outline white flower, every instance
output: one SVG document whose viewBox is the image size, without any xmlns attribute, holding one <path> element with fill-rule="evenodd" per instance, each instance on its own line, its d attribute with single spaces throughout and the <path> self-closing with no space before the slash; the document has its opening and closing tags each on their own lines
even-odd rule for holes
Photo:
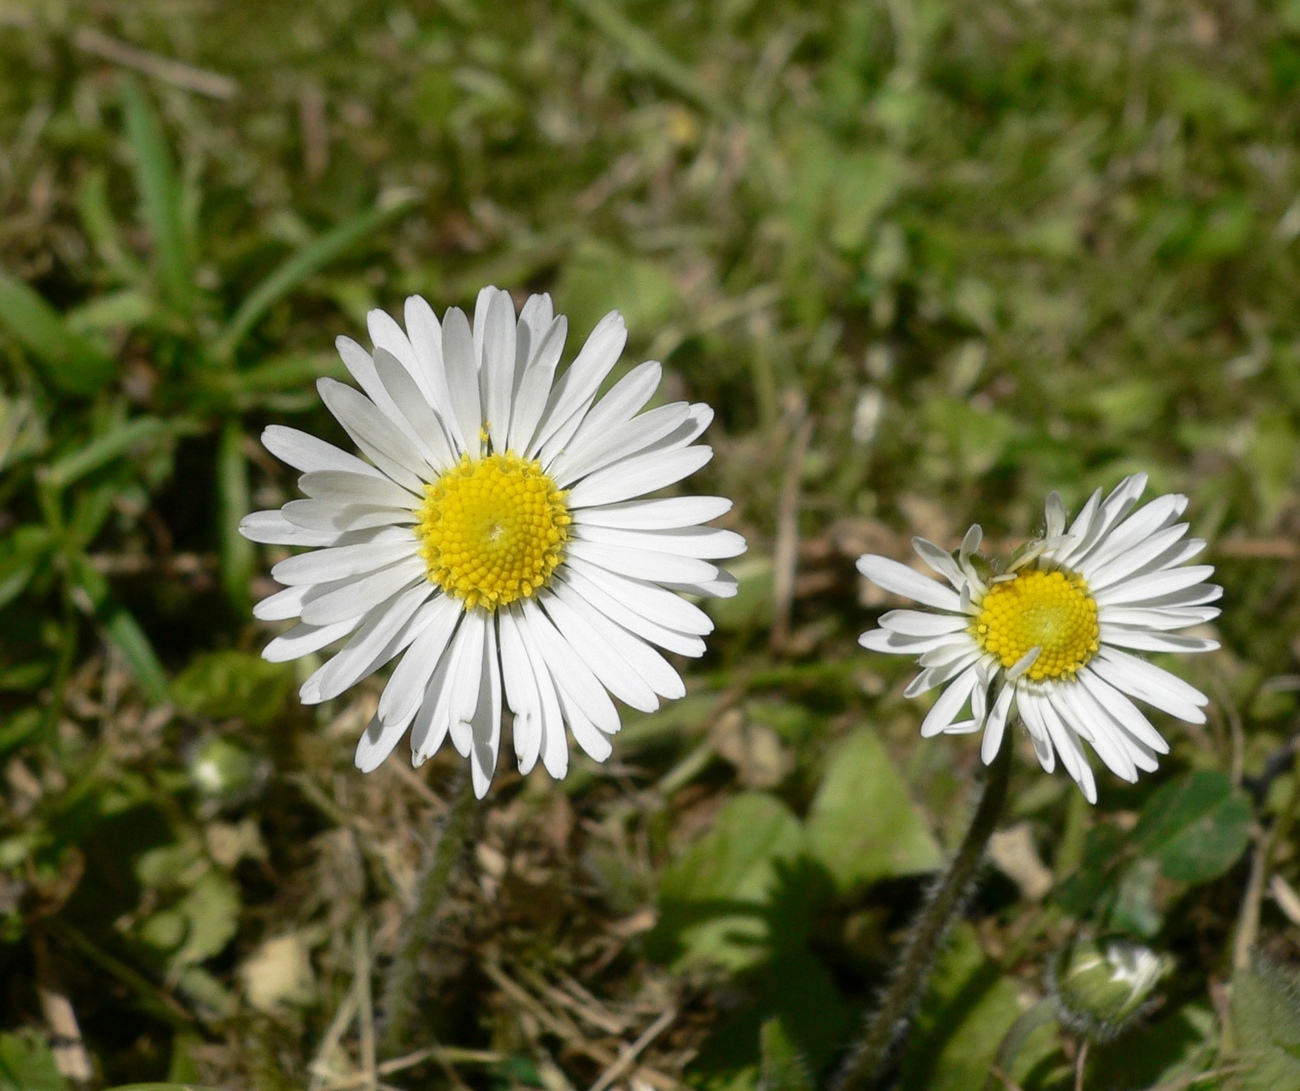
<svg viewBox="0 0 1300 1091">
<path fill-rule="evenodd" d="M 713 624 L 705 613 L 677 593 L 729 597 L 736 581 L 710 561 L 743 553 L 745 542 L 734 532 L 698 525 L 730 510 L 730 500 L 714 497 L 637 498 L 681 480 L 710 460 L 711 448 L 693 444 L 713 418 L 707 405 L 679 402 L 640 412 L 659 387 L 661 364 L 641 363 L 596 400 L 627 339 L 622 316 L 611 312 L 598 325 L 570 367 L 555 378 L 568 326 L 546 295 L 529 297 L 517 320 L 509 293 L 488 287 L 478 297 L 473 326 L 460 309 L 448 310 L 441 325 L 426 300 L 412 296 L 405 306 L 406 331 L 381 310 L 368 315 L 375 354 L 342 337 L 337 349 L 363 393 L 328 378 L 317 384 L 326 405 L 369 462 L 295 429 L 271 425 L 262 436 L 268 450 L 300 471 L 304 499 L 246 517 L 240 531 L 254 541 L 319 548 L 275 564 L 271 575 L 287 587 L 256 605 L 260 620 L 302 619 L 264 649 L 267 660 L 288 661 L 349 639 L 300 689 L 304 704 L 331 700 L 405 650 L 357 747 L 356 764 L 365 772 L 379 766 L 409 727 L 415 765 L 432 756 L 447 735 L 471 764 L 474 790 L 482 798 L 497 765 L 503 704 L 514 713 L 513 736 L 519 767 L 526 774 L 538 761 L 557 779 L 567 772 L 566 722 L 581 748 L 597 761 L 607 758 L 621 719 L 610 695 L 645 712 L 685 692 L 677 672 L 653 646 L 697 657 Z"/>
<path fill-rule="evenodd" d="M 954 556 L 918 537 L 912 544 L 921 558 L 952 585 L 949 589 L 888 558 L 867 554 L 858 560 L 858 571 L 881 587 L 940 611 L 895 610 L 880 617 L 880 628 L 863 634 L 859 642 L 871 650 L 917 656 L 922 670 L 905 692 L 910 697 L 940 686 L 946 687 L 922 723 L 921 734 L 984 732 L 981 754 L 986 764 L 998 753 L 1009 718 L 1018 711 L 1045 771 L 1053 771 L 1057 754 L 1091 803 L 1097 801 L 1094 777 L 1080 740 L 1086 740 L 1115 774 L 1133 783 L 1141 770 L 1152 771 L 1169 746 L 1130 698 L 1139 699 L 1185 721 L 1203 724 L 1206 697 L 1184 681 L 1123 649 L 1145 652 L 1198 652 L 1216 649 L 1217 642 L 1172 632 L 1214 619 L 1221 588 L 1206 583 L 1213 566 L 1183 566 L 1204 548 L 1204 541 L 1184 538 L 1188 524 L 1174 522 L 1188 506 L 1184 495 L 1165 495 L 1133 511 L 1148 479 L 1141 473 L 1124 479 L 1104 501 L 1096 491 L 1067 530 L 1063 503 L 1054 491 L 1046 502 L 1046 536 L 1029 544 L 1002 575 L 993 574 L 974 557 L 983 534 L 973 525 Z"/>
</svg>

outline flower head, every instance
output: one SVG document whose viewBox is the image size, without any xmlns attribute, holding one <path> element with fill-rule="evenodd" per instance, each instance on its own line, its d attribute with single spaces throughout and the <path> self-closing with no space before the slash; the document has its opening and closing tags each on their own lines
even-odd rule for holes
<svg viewBox="0 0 1300 1091">
<path fill-rule="evenodd" d="M 1057 754 L 1091 803 L 1096 801 L 1096 785 L 1080 740 L 1086 740 L 1113 772 L 1132 783 L 1140 770 L 1152 771 L 1169 746 L 1131 699 L 1137 698 L 1187 722 L 1204 723 L 1205 696 L 1185 682 L 1131 652 L 1201 652 L 1218 647 L 1215 641 L 1174 632 L 1216 618 L 1221 588 L 1205 583 L 1213 567 L 1184 564 L 1204 548 L 1204 541 L 1184 538 L 1188 524 L 1175 522 L 1187 506 L 1187 497 L 1169 493 L 1133 510 L 1147 482 L 1145 473 L 1125 478 L 1105 500 L 1098 489 L 1067 529 L 1065 508 L 1055 492 L 1046 501 L 1046 534 L 1020 551 L 1004 573 L 993 573 L 977 554 L 983 532 L 973 525 L 954 555 L 918 537 L 913 543 L 918 555 L 952 586 L 944 586 L 891 559 L 867 554 L 857 561 L 860 572 L 882 588 L 913 599 L 937 611 L 897 610 L 881 616 L 880 627 L 859 638 L 865 648 L 917 657 L 922 670 L 905 691 L 908 696 L 946 687 L 921 724 L 922 735 L 984 731 L 981 754 L 987 764 L 998 752 L 1008 723 L 1016 713 L 1027 729 L 1044 770 L 1053 771 Z"/>
<path fill-rule="evenodd" d="M 699 525 L 725 513 L 732 505 L 720 497 L 638 498 L 689 476 L 709 460 L 712 449 L 694 443 L 713 417 L 707 405 L 679 402 L 640 412 L 658 388 L 662 366 L 652 361 L 635 366 L 599 400 L 596 393 L 619 359 L 627 334 L 616 311 L 602 319 L 572 364 L 556 378 L 568 326 L 545 295 L 529 297 L 517 318 L 509 293 L 489 287 L 479 295 L 473 323 L 457 308 L 440 323 L 425 299 L 406 300 L 406 329 L 378 309 L 368 316 L 374 354 L 347 338 L 338 338 L 338 350 L 361 391 L 327 378 L 317 383 L 322 399 L 365 457 L 357 457 L 296 429 L 271 425 L 262 436 L 268 450 L 303 473 L 299 485 L 308 498 L 248 516 L 239 529 L 254 541 L 314 548 L 271 569 L 285 589 L 260 602 L 253 612 L 263 620 L 301 619 L 266 647 L 265 658 L 284 662 L 347 641 L 300 689 L 304 703 L 328 701 L 401 654 L 356 752 L 356 764 L 366 772 L 378 767 L 409 728 L 415 764 L 430 758 L 447 736 L 471 764 L 475 792 L 482 797 L 496 768 L 503 706 L 514 714 L 513 738 L 520 770 L 528 773 L 539 759 L 556 778 L 568 771 L 566 724 L 583 750 L 598 761 L 608 756 L 621 719 L 610 695 L 646 712 L 685 691 L 678 673 L 652 645 L 689 656 L 700 656 L 712 621 L 677 592 L 724 597 L 735 593 L 735 580 L 710 562 L 744 552 L 744 540 L 733 532 Z"/>
</svg>

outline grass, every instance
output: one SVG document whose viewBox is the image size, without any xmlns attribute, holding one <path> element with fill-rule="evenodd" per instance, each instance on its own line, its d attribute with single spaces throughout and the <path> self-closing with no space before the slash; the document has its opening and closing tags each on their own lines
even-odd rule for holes
<svg viewBox="0 0 1300 1091">
<path fill-rule="evenodd" d="M 978 1087 L 1059 953 L 1079 935 L 1118 931 L 1173 961 L 1140 1028 L 1108 1045 L 1049 1020 L 1005 1060 L 1018 1087 L 1264 1087 L 1287 1086 L 1300 1026 L 1291 996 L 1300 901 L 1293 835 L 1300 431 L 1300 156 L 1300 6 L 1001 0 L 798 4 L 778 0 L 534 3 L 325 0 L 312 5 L 0 1 L 0 970 L 0 1089 L 167 1080 L 226 1088 L 755 1087 L 823 1086 L 877 989 L 929 872 L 960 837 L 978 763 L 974 741 L 916 738 L 923 704 L 902 699 L 906 665 L 863 654 L 853 641 L 886 604 L 856 584 L 852 561 L 865 550 L 905 557 L 912 533 L 953 544 L 973 520 L 1008 548 L 1040 529 L 1042 498 L 1055 487 L 1075 510 L 1092 490 L 1144 469 L 1158 490 L 1186 492 L 1225 589 L 1220 652 L 1176 667 L 1213 697 L 1207 726 L 1161 724 L 1175 747 L 1159 773 L 1131 787 L 1101 773 L 1098 808 L 1025 759 L 1013 771 L 1010 841 L 951 942 L 898 1075 L 902 1088 Z M 669 391 L 713 404 L 715 459 L 691 487 L 736 498 L 729 524 L 749 537 L 738 599 L 717 605 L 709 658 L 688 667 L 689 696 L 650 717 L 630 716 L 607 765 L 578 764 L 562 784 L 501 770 L 416 970 L 420 1001 L 405 1042 L 384 1039 L 383 983 L 456 775 L 452 759 L 358 775 L 350 752 L 379 692 L 372 682 L 315 711 L 296 703 L 296 672 L 256 658 L 269 634 L 249 617 L 273 557 L 233 533 L 242 514 L 293 497 L 294 479 L 255 443 L 264 424 L 290 423 L 342 441 L 311 381 L 341 371 L 330 342 L 413 293 L 464 307 L 486 283 L 552 294 L 580 338 L 613 306 L 628 318 L 630 359 L 662 358 Z"/>
</svg>

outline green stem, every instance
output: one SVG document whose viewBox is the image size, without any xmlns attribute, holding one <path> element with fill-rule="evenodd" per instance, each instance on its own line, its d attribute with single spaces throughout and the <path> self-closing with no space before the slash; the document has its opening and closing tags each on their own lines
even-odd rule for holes
<svg viewBox="0 0 1300 1091">
<path fill-rule="evenodd" d="M 477 814 L 477 804 L 468 770 L 464 768 L 454 797 L 446 814 L 438 843 L 420 881 L 417 905 L 401 931 L 396 951 L 384 984 L 385 1021 L 384 1044 L 386 1052 L 395 1053 L 403 1048 L 416 1013 L 420 953 L 433 933 L 435 920 L 445 900 L 450 879 L 468 844 Z"/>
<path fill-rule="evenodd" d="M 960 912 L 972 887 L 989 840 L 996 827 L 1007 796 L 1014 747 L 1007 737 L 987 773 L 986 783 L 967 833 L 948 870 L 930 894 L 912 928 L 896 970 L 879 1007 L 868 1020 L 863 1036 L 853 1049 L 838 1079 L 837 1091 L 870 1091 L 880 1086 L 890 1059 L 902 1046 L 913 1013 L 925 993 L 931 969 L 947 931 Z"/>
<path fill-rule="evenodd" d="M 1057 1007 L 1055 1001 L 1049 998 L 1040 1001 L 1019 1016 L 1009 1029 L 1000 1045 L 984 1087 L 984 1091 L 998 1091 L 1006 1085 L 999 1075 L 1008 1076 L 1017 1055 L 1027 1040 L 1036 1030 L 1057 1021 Z"/>
</svg>

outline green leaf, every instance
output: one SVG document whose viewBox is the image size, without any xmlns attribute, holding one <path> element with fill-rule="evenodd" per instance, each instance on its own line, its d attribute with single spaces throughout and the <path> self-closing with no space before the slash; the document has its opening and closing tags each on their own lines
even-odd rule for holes
<svg viewBox="0 0 1300 1091">
<path fill-rule="evenodd" d="M 86 594 L 107 640 L 121 652 L 128 667 L 135 676 L 146 696 L 153 704 L 165 704 L 169 698 L 167 676 L 145 631 L 136 620 L 110 593 L 107 582 L 101 574 L 94 569 L 84 557 L 77 557 L 74 562 L 76 582 Z"/>
<path fill-rule="evenodd" d="M 1165 1087 L 1212 1088 L 1215 1084 L 1192 1084 L 1189 1078 L 1209 1067 L 1218 1043 L 1216 1017 L 1208 1005 L 1190 1004 L 1151 1024 L 1138 1026 L 1112 1041 L 1104 1042 L 1094 1041 L 1088 1059 L 1090 1088 L 1135 1087 L 1156 1089 Z"/>
<path fill-rule="evenodd" d="M 49 552 L 52 542 L 49 532 L 43 527 L 32 525 L 24 525 L 16 528 L 0 541 L 0 608 L 21 594 L 33 577 L 39 565 Z"/>
<path fill-rule="evenodd" d="M 183 942 L 170 959 L 173 968 L 197 964 L 220 953 L 236 934 L 242 905 L 237 888 L 227 876 L 217 870 L 210 870 L 202 876 L 182 898 L 175 908 L 185 921 L 186 928 Z"/>
<path fill-rule="evenodd" d="M 110 383 L 116 375 L 117 367 L 115 361 L 71 329 L 57 311 L 24 282 L 0 270 L 0 323 L 31 355 L 34 361 L 41 366 L 50 382 L 65 393 L 83 396 L 93 395 Z"/>
<path fill-rule="evenodd" d="M 1234 1028 L 1242 1055 L 1240 1059 L 1249 1067 L 1239 1078 L 1242 1091 L 1273 1091 L 1277 1089 L 1300 1087 L 1300 980 L 1294 971 L 1285 972 L 1260 961 L 1254 968 L 1235 974 L 1232 983 L 1231 1011 Z"/>
<path fill-rule="evenodd" d="M 661 878 L 658 923 L 649 940 L 653 956 L 678 968 L 708 962 L 735 970 L 753 965 L 769 957 L 775 944 L 801 940 L 798 899 L 800 891 L 793 882 L 797 861 L 804 848 L 804 834 L 797 818 L 778 798 L 762 793 L 747 793 L 733 797 L 720 810 L 712 828 L 665 868 Z"/>
<path fill-rule="evenodd" d="M 141 203 L 142 219 L 151 236 L 157 255 L 160 286 L 163 296 L 172 307 L 187 317 L 194 313 L 195 285 L 185 230 L 180 189 L 171 154 L 164 137 L 160 121 L 151 103 L 133 80 L 125 79 L 122 86 L 127 136 L 133 150 L 136 181 Z"/>
<path fill-rule="evenodd" d="M 828 759 L 826 774 L 809 810 L 806 826 L 810 853 L 824 865 L 840 890 L 846 893 L 879 879 L 936 870 L 942 862 L 942 853 L 877 733 L 864 728 L 849 735 Z"/>
<path fill-rule="evenodd" d="M 983 1087 L 998 1046 L 1021 1012 L 1016 986 L 1002 974 L 998 966 L 986 958 L 970 925 L 963 924 L 956 928 L 948 949 L 940 958 L 930 984 L 930 992 L 922 1004 L 902 1065 L 901 1091 L 963 1091 Z"/>
<path fill-rule="evenodd" d="M 172 435 L 172 429 L 167 422 L 155 417 L 140 417 L 118 423 L 77 450 L 53 463 L 44 474 L 45 483 L 55 489 L 63 489 L 109 462 L 161 437 Z"/>
<path fill-rule="evenodd" d="M 555 290 L 557 301 L 569 318 L 571 330 L 580 334 L 592 329 L 606 313 L 615 308 L 622 313 L 630 330 L 641 333 L 657 328 L 670 320 L 679 309 L 681 298 L 675 279 L 665 267 L 652 260 L 628 254 L 619 248 L 601 241 L 585 240 L 565 263 Z"/>
<path fill-rule="evenodd" d="M 218 720 L 241 717 L 253 727 L 264 727 L 275 719 L 293 688 L 295 676 L 292 664 L 267 662 L 255 655 L 234 650 L 223 650 L 198 656 L 173 680 L 172 695 L 179 707 L 193 715 Z"/>
<path fill-rule="evenodd" d="M 409 211 L 414 201 L 413 197 L 405 195 L 394 203 L 378 206 L 329 231 L 296 253 L 273 272 L 245 298 L 214 346 L 213 355 L 220 360 L 231 359 L 253 327 L 276 302 L 300 286 L 302 282 L 384 225 Z"/>
<path fill-rule="evenodd" d="M 69 1085 L 59 1072 L 52 1052 L 42 1036 L 34 1030 L 25 1029 L 14 1033 L 0 1033 L 0 1091 L 68 1091 Z"/>
<path fill-rule="evenodd" d="M 1219 877 L 1232 867 L 1248 844 L 1253 814 L 1249 799 L 1242 791 L 1233 788 L 1230 778 L 1222 772 L 1202 770 L 1185 774 L 1162 786 L 1150 797 L 1133 832 L 1133 840 L 1143 854 L 1158 859 L 1163 874 L 1168 878 L 1191 883 L 1203 883 Z"/>
<path fill-rule="evenodd" d="M 760 1032 L 760 1053 L 761 1057 L 759 1087 L 763 1091 L 815 1091 L 815 1086 L 806 1062 L 787 1034 L 779 1018 L 770 1018 L 763 1023 Z"/>
<path fill-rule="evenodd" d="M 250 600 L 250 589 L 255 563 L 255 550 L 252 542 L 239 533 L 239 523 L 250 511 L 251 501 L 247 462 L 243 450 L 244 433 L 240 419 L 231 417 L 223 424 L 218 452 L 217 473 L 217 489 L 221 570 L 223 586 L 230 601 L 241 613 L 246 611 Z"/>
</svg>

